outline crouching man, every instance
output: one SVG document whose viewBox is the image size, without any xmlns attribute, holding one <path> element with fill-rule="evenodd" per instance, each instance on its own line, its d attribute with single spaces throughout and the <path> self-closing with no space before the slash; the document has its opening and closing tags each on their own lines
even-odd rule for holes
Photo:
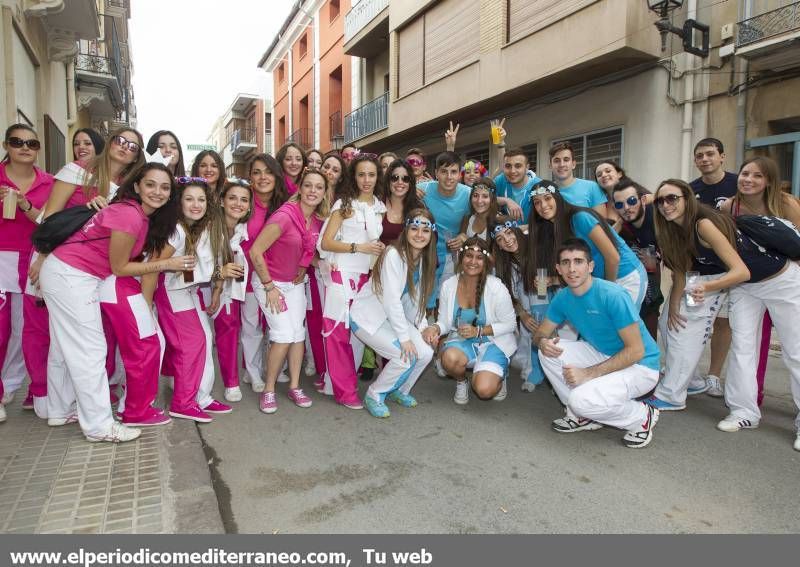
<svg viewBox="0 0 800 567">
<path fill-rule="evenodd" d="M 659 378 L 659 349 L 645 327 L 628 293 L 617 284 L 591 277 L 594 265 L 589 247 L 582 239 L 567 239 L 558 251 L 556 269 L 567 285 L 555 295 L 535 335 L 543 370 L 566 409 L 564 417 L 552 422 L 553 429 L 562 433 L 595 430 L 607 425 L 624 430 L 623 444 L 631 448 L 644 447 L 651 442 L 653 429 L 658 419 L 659 411 L 636 399 L 653 390 Z M 552 338 L 557 327 L 568 320 L 583 340 L 571 341 Z"/>
</svg>

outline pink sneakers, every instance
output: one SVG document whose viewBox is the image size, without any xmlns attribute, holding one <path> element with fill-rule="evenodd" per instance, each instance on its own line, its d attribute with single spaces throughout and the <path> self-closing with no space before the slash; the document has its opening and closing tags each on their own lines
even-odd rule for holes
<svg viewBox="0 0 800 567">
<path fill-rule="evenodd" d="M 303 408 L 307 408 L 312 406 L 312 400 L 299 388 L 290 388 L 288 392 L 288 398 L 294 402 L 297 406 Z"/>
<path fill-rule="evenodd" d="M 209 423 L 213 421 L 213 418 L 202 410 L 196 405 L 178 410 L 170 409 L 169 415 L 173 417 L 191 420 L 201 423 Z"/>
<path fill-rule="evenodd" d="M 263 392 L 260 397 L 260 411 L 267 414 L 271 414 L 277 412 L 277 404 L 276 399 L 275 392 Z"/>
<path fill-rule="evenodd" d="M 122 421 L 126 426 L 143 427 L 147 427 L 165 425 L 171 422 L 171 418 L 163 412 L 163 410 L 156 408 L 150 408 L 150 411 L 145 415 L 140 418 L 129 419 L 125 416 L 122 417 Z"/>
<path fill-rule="evenodd" d="M 233 411 L 232 407 L 228 405 L 215 400 L 213 401 L 202 409 L 207 413 L 222 414 L 227 414 Z"/>
<path fill-rule="evenodd" d="M 29 391 L 25 399 L 22 403 L 22 409 L 25 410 L 34 410 L 33 396 Z"/>
</svg>

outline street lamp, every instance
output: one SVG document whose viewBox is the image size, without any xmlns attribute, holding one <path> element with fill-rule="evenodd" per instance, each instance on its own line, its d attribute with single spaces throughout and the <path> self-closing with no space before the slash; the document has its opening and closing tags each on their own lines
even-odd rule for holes
<svg viewBox="0 0 800 567">
<path fill-rule="evenodd" d="M 687 19 L 681 29 L 671 24 L 668 16 L 671 12 L 683 6 L 683 0 L 647 0 L 648 8 L 659 16 L 659 20 L 655 24 L 661 36 L 662 52 L 666 50 L 667 34 L 672 33 L 682 38 L 684 50 L 689 53 L 702 57 L 707 57 L 709 52 L 709 27 L 692 19 Z M 702 32 L 701 46 L 695 46 L 693 42 L 695 30 Z"/>
</svg>

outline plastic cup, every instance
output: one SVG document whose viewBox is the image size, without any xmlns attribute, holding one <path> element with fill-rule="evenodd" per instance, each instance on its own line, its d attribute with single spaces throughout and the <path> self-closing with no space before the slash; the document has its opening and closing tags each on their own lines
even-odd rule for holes
<svg viewBox="0 0 800 567">
<path fill-rule="evenodd" d="M 491 127 L 491 131 L 492 143 L 496 145 L 501 143 L 500 128 L 498 125 L 492 125 Z"/>
<path fill-rule="evenodd" d="M 3 219 L 12 220 L 16 217 L 17 205 L 18 194 L 16 190 L 7 187 L 7 192 L 5 197 L 3 200 Z"/>
<path fill-rule="evenodd" d="M 696 301 L 692 294 L 700 280 L 700 274 L 696 271 L 688 271 L 686 274 L 686 282 L 684 291 L 687 307 L 693 308 L 698 306 L 701 302 Z"/>
<path fill-rule="evenodd" d="M 549 276 L 547 268 L 538 268 L 536 278 L 537 276 L 537 296 L 541 299 L 545 299 L 547 295 L 548 280 Z"/>
<path fill-rule="evenodd" d="M 239 276 L 236 278 L 235 279 L 236 282 L 244 282 L 244 273 L 240 276 Z M 244 268 L 244 266 L 242 262 L 238 260 L 234 262 L 240 267 Z"/>
<path fill-rule="evenodd" d="M 194 282 L 194 271 L 192 270 L 185 270 L 181 273 L 183 274 L 183 278 L 185 283 L 190 283 Z"/>
</svg>

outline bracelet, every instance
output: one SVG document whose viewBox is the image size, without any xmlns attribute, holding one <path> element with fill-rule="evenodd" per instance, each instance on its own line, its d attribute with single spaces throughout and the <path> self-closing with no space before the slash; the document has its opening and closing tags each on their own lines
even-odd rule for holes
<svg viewBox="0 0 800 567">
<path fill-rule="evenodd" d="M 356 252 L 356 248 L 357 244 L 354 242 L 353 241 L 350 245 L 350 252 L 351 254 L 355 254 Z"/>
<path fill-rule="evenodd" d="M 219 280 L 223 279 L 221 273 L 221 266 L 217 265 L 219 266 L 216 266 L 214 271 L 212 275 L 212 280 Z"/>
<path fill-rule="evenodd" d="M 264 288 L 267 293 L 268 293 L 275 289 L 277 287 L 273 284 L 272 286 L 268 288 L 266 287 Z"/>
<path fill-rule="evenodd" d="M 18 202 L 18 206 L 22 212 L 27 213 L 31 211 L 33 207 L 33 205 L 31 201 L 27 200 L 29 205 L 27 209 L 23 209 Z"/>
</svg>

